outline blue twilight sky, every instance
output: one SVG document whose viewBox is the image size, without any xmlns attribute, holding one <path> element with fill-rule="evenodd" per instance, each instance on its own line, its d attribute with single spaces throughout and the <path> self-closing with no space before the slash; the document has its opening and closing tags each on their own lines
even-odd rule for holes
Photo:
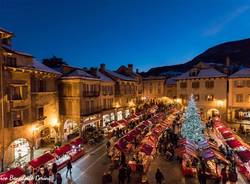
<svg viewBox="0 0 250 184">
<path fill-rule="evenodd" d="M 15 49 L 27 52 L 33 54 L 36 58 L 40 59 L 54 55 L 63 58 L 70 64 L 76 66 L 97 66 L 101 63 L 106 63 L 107 67 L 111 69 L 115 69 L 122 64 L 133 63 L 135 68 L 145 71 L 152 67 L 182 63 L 191 59 L 201 52 L 214 45 L 222 42 L 246 38 L 250 37 L 250 0 L 80 0 L 0 0 L 0 26 L 15 33 L 14 44 Z"/>
</svg>

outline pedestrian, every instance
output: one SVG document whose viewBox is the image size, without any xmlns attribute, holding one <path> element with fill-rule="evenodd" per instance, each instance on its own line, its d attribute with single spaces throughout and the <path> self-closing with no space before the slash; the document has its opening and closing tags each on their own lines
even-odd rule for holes
<svg viewBox="0 0 250 184">
<path fill-rule="evenodd" d="M 72 174 L 72 166 L 71 161 L 70 159 L 67 163 L 67 165 L 66 178 L 68 175 L 68 173 L 69 171 L 71 176 Z"/>
<path fill-rule="evenodd" d="M 228 178 L 230 182 L 230 184 L 236 184 L 237 180 L 238 180 L 237 173 L 235 168 L 231 168 L 229 172 L 229 174 Z"/>
<path fill-rule="evenodd" d="M 130 183 L 131 177 L 131 168 L 128 164 L 126 167 L 127 181 L 127 183 Z"/>
<path fill-rule="evenodd" d="M 200 184 L 206 184 L 206 176 L 205 171 L 204 171 L 200 169 L 199 168 L 197 175 L 198 173 L 198 179 Z"/>
<path fill-rule="evenodd" d="M 224 167 L 221 171 L 221 174 L 222 184 L 226 184 L 228 180 L 227 168 L 225 165 Z"/>
<path fill-rule="evenodd" d="M 62 184 L 62 178 L 60 173 L 57 173 L 56 176 L 56 180 L 57 184 Z"/>
<path fill-rule="evenodd" d="M 119 170 L 118 178 L 119 182 L 119 184 L 124 184 L 125 183 L 126 175 L 126 171 L 125 167 L 121 167 Z"/>
<path fill-rule="evenodd" d="M 156 184 L 162 184 L 162 183 L 164 179 L 164 177 L 162 173 L 158 167 L 156 174 L 155 173 Z"/>
<path fill-rule="evenodd" d="M 52 166 L 52 171 L 54 178 L 54 182 L 56 179 L 56 175 L 58 170 L 57 166 L 58 165 L 54 162 Z"/>
<path fill-rule="evenodd" d="M 112 175 L 110 171 L 108 171 L 106 178 L 107 184 L 111 184 L 112 182 Z"/>
</svg>

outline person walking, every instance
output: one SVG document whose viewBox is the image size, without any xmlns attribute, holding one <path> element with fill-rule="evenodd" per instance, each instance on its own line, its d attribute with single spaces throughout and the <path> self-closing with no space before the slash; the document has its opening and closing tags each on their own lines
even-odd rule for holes
<svg viewBox="0 0 250 184">
<path fill-rule="evenodd" d="M 162 184 L 162 183 L 164 179 L 164 177 L 162 173 L 158 167 L 156 174 L 155 173 L 156 184 Z"/>
<path fill-rule="evenodd" d="M 126 167 L 127 181 L 127 183 L 130 183 L 131 179 L 131 168 L 128 164 Z"/>
<path fill-rule="evenodd" d="M 235 183 L 239 180 L 238 179 L 237 173 L 235 168 L 231 168 L 229 172 L 228 178 L 230 182 L 230 184 L 237 184 Z"/>
<path fill-rule="evenodd" d="M 119 170 L 118 178 L 119 182 L 119 184 L 124 184 L 125 183 L 126 175 L 126 168 L 122 166 Z"/>
<path fill-rule="evenodd" d="M 57 165 L 56 163 L 53 163 L 52 168 L 53 178 L 54 176 L 54 182 L 56 179 L 56 175 L 58 170 Z"/>
<path fill-rule="evenodd" d="M 198 173 L 198 179 L 200 184 L 206 184 L 206 176 L 205 171 L 204 171 L 200 169 L 199 168 L 197 175 Z"/>
<path fill-rule="evenodd" d="M 68 173 L 69 171 L 71 176 L 72 174 L 72 166 L 71 161 L 70 159 L 67 163 L 67 165 L 66 178 L 68 175 Z"/>
<path fill-rule="evenodd" d="M 228 180 L 227 168 L 225 165 L 224 167 L 221 171 L 221 174 L 222 184 L 226 184 Z"/>
<path fill-rule="evenodd" d="M 57 184 L 62 184 L 62 178 L 60 173 L 57 173 L 56 176 L 56 180 Z"/>
</svg>

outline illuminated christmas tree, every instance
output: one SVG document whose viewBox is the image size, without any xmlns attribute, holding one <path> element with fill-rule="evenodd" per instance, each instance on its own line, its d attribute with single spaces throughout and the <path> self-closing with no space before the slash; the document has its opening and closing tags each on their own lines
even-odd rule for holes
<svg viewBox="0 0 250 184">
<path fill-rule="evenodd" d="M 184 122 L 181 131 L 181 135 L 188 140 L 195 141 L 193 142 L 199 143 L 197 142 L 202 141 L 205 139 L 203 131 L 204 127 L 202 124 L 200 116 L 197 109 L 195 101 L 193 97 L 193 95 L 191 95 L 190 100 L 186 109 L 184 116 Z"/>
</svg>

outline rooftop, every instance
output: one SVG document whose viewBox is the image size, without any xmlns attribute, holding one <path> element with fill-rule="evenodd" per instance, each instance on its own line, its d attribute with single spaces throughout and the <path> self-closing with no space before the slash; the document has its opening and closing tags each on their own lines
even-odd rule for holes
<svg viewBox="0 0 250 184">
<path fill-rule="evenodd" d="M 236 72 L 229 76 L 229 78 L 241 78 L 250 77 L 250 68 L 244 68 Z"/>
<path fill-rule="evenodd" d="M 224 77 L 228 76 L 224 74 L 213 68 L 210 68 L 206 69 L 201 69 L 198 73 L 198 75 L 194 76 L 190 76 L 190 71 L 188 71 L 179 76 L 175 77 L 176 80 L 187 79 L 205 78 L 220 77 Z"/>
</svg>

